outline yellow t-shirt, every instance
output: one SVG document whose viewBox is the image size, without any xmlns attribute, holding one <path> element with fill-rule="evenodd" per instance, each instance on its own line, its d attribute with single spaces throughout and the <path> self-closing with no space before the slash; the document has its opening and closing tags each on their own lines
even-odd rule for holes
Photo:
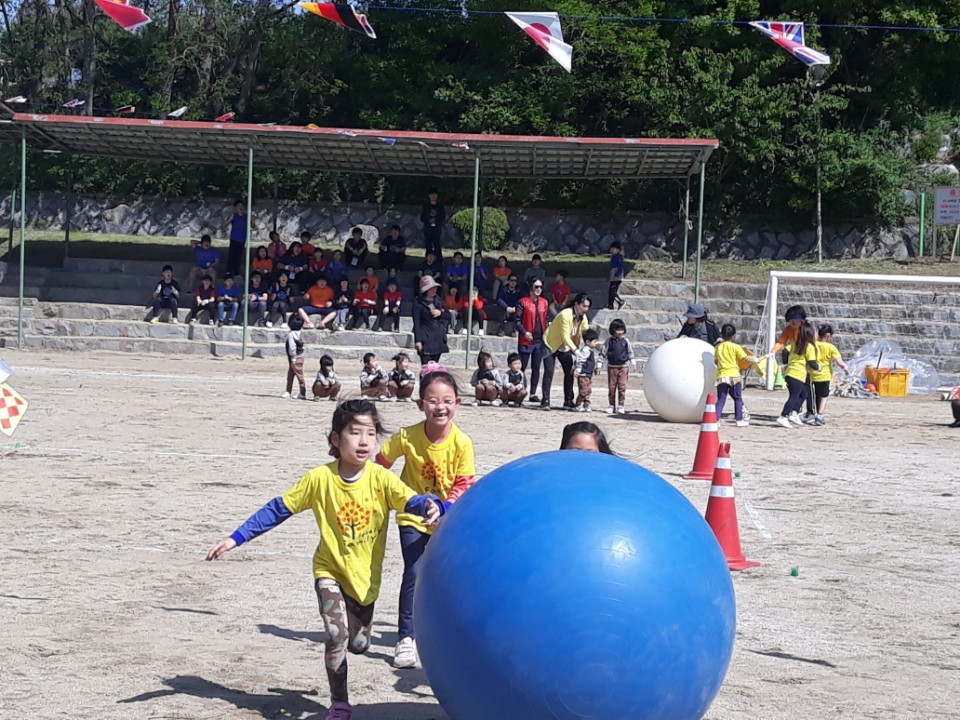
<svg viewBox="0 0 960 720">
<path fill-rule="evenodd" d="M 715 350 L 715 360 L 717 367 L 717 381 L 718 383 L 727 378 L 739 378 L 741 373 L 740 366 L 740 361 L 751 355 L 743 347 L 731 341 L 724 341 L 717 346 Z"/>
<path fill-rule="evenodd" d="M 331 578 L 340 584 L 342 591 L 363 605 L 369 605 L 377 599 L 379 593 L 390 508 L 400 512 L 415 493 L 392 472 L 368 461 L 360 478 L 350 484 L 340 478 L 338 460 L 309 471 L 290 489 L 282 495 L 282 501 L 293 514 L 312 509 L 320 532 L 321 540 L 314 554 L 313 569 L 315 578 Z"/>
<path fill-rule="evenodd" d="M 469 437 L 453 424 L 446 440 L 438 444 L 431 443 L 425 433 L 425 424 L 422 422 L 396 432 L 380 449 L 380 453 L 390 464 L 404 456 L 405 462 L 400 479 L 417 494 L 433 494 L 446 502 L 450 490 L 458 477 L 471 477 L 476 475 L 473 444 Z M 422 532 L 431 534 L 434 528 L 427 528 L 420 517 L 405 513 L 398 513 L 397 519 L 398 525 L 415 527 Z"/>
<path fill-rule="evenodd" d="M 816 343 L 817 361 L 822 368 L 818 371 L 811 371 L 811 380 L 815 382 L 828 382 L 832 380 L 833 373 L 832 366 L 834 359 L 841 359 L 841 355 L 837 348 L 831 343 L 821 341 Z"/>
<path fill-rule="evenodd" d="M 805 381 L 807 377 L 808 371 L 807 363 L 813 361 L 817 361 L 817 351 L 815 343 L 808 343 L 804 353 L 802 355 L 795 352 L 793 343 L 788 345 L 789 351 L 789 357 L 786 371 L 784 375 L 798 380 Z"/>
</svg>

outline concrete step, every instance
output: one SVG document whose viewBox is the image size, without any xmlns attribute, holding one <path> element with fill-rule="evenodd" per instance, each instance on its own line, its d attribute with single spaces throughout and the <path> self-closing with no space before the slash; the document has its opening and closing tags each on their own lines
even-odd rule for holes
<svg viewBox="0 0 960 720">
<path fill-rule="evenodd" d="M 0 287 L 0 298 L 5 300 L 9 299 L 16 306 L 19 290 L 18 283 L 14 280 L 13 282 L 8 276 Z M 36 300 L 41 297 L 42 289 L 41 285 L 25 285 L 24 290 L 24 295 L 25 299 L 30 298 Z"/>
<path fill-rule="evenodd" d="M 163 264 L 170 264 L 174 269 L 175 277 L 188 277 L 192 264 L 182 262 L 160 263 L 153 261 L 125 260 L 90 258 L 67 258 L 64 262 L 63 269 L 70 272 L 79 273 L 104 274 L 123 274 L 135 276 L 158 277 Z M 222 257 L 226 257 L 226 248 L 220 248 Z"/>
</svg>

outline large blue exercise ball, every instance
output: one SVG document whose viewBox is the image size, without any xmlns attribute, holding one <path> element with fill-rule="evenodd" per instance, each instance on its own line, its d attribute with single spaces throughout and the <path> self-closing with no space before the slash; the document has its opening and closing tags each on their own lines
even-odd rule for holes
<svg viewBox="0 0 960 720">
<path fill-rule="evenodd" d="M 452 720 L 691 720 L 702 718 L 722 684 L 732 652 L 735 632 L 735 596 L 726 560 L 708 525 L 685 496 L 653 472 L 617 457 L 582 451 L 555 451 L 513 461 L 483 478 L 451 509 L 432 538 L 420 563 L 415 596 L 415 621 L 419 656 L 436 697 Z"/>
</svg>

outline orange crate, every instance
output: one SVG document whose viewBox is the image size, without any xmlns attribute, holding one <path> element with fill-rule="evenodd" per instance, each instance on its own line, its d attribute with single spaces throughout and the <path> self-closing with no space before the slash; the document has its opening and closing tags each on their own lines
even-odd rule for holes
<svg viewBox="0 0 960 720">
<path fill-rule="evenodd" d="M 892 368 L 876 368 L 872 366 L 866 366 L 865 373 L 867 382 L 875 386 L 880 396 L 889 397 L 903 397 L 907 395 L 910 374 L 909 370 Z"/>
</svg>

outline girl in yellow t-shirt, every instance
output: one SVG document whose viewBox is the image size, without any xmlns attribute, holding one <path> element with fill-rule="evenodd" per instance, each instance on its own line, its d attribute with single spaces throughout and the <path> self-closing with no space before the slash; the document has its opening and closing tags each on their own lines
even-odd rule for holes
<svg viewBox="0 0 960 720">
<path fill-rule="evenodd" d="M 374 607 L 379 591 L 390 509 L 423 517 L 431 525 L 445 512 L 437 496 L 417 495 L 394 474 L 372 462 L 379 436 L 383 430 L 375 405 L 369 400 L 350 400 L 340 405 L 334 412 L 331 431 L 328 437 L 333 462 L 309 471 L 287 492 L 266 504 L 230 535 L 212 547 L 205 558 L 209 561 L 275 527 L 296 513 L 312 510 L 320 532 L 320 542 L 314 554 L 313 569 L 321 616 L 330 639 L 325 643 L 325 664 L 331 692 L 331 704 L 327 716 L 328 720 L 349 720 L 351 713 L 347 689 L 347 652 L 362 653 L 369 647 Z"/>
<path fill-rule="evenodd" d="M 457 383 L 449 373 L 441 369 L 421 377 L 418 405 L 425 416 L 425 421 L 402 429 L 391 437 L 382 447 L 376 461 L 388 469 L 402 456 L 405 460 L 400 479 L 413 491 L 434 494 L 448 507 L 476 482 L 473 443 L 453 422 L 460 401 Z M 419 563 L 432 533 L 431 527 L 410 513 L 401 513 L 397 516 L 404 567 L 399 598 L 398 641 L 395 649 L 394 666 L 398 668 L 416 667 L 417 659 L 413 619 L 414 592 Z"/>
<path fill-rule="evenodd" d="M 813 415 L 813 424 L 821 426 L 825 425 L 824 411 L 829 394 L 833 375 L 833 364 L 837 365 L 846 372 L 847 367 L 843 360 L 839 351 L 832 343 L 833 328 L 828 323 L 818 326 L 817 334 L 820 339 L 815 343 L 817 354 L 817 361 L 820 366 L 819 370 L 811 372 L 810 377 L 814 387 L 815 400 L 816 402 Z M 813 406 L 808 401 L 808 411 Z"/>
<path fill-rule="evenodd" d="M 803 405 L 808 393 L 807 372 L 819 370 L 820 366 L 817 361 L 816 336 L 813 326 L 805 320 L 798 326 L 796 340 L 787 347 L 789 351 L 786 370 L 784 374 L 789 394 L 780 416 L 775 422 L 784 427 L 803 426 L 803 421 L 798 414 Z"/>
<path fill-rule="evenodd" d="M 736 427 L 744 427 L 750 424 L 744 417 L 741 383 L 742 385 L 741 371 L 758 362 L 757 358 L 733 341 L 736 335 L 736 328 L 730 324 L 724 324 L 720 330 L 721 341 L 717 346 L 715 352 L 715 360 L 717 367 L 716 381 L 717 385 L 716 413 L 718 421 L 721 417 L 724 405 L 728 396 L 734 400 Z"/>
</svg>

